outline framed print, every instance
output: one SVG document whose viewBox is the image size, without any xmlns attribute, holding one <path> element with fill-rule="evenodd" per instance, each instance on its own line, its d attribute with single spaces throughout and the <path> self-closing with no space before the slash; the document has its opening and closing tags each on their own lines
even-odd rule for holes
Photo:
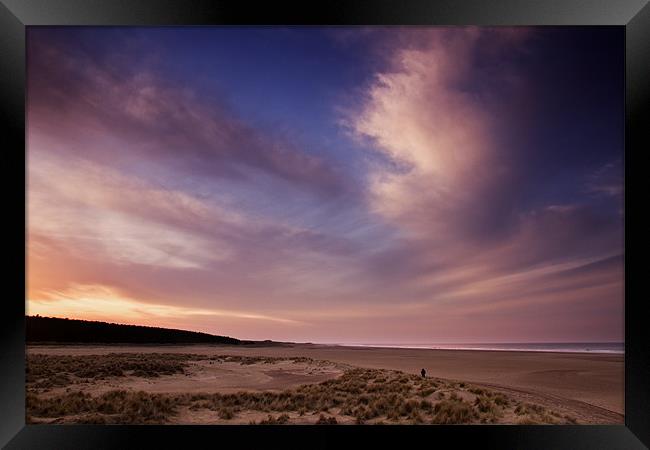
<svg viewBox="0 0 650 450">
<path fill-rule="evenodd" d="M 645 1 L 502 1 L 331 2 L 320 4 L 148 1 L 2 0 L 2 111 L 8 139 L 8 229 L 25 239 L 7 238 L 25 264 L 11 277 L 3 330 L 2 444 L 9 448 L 165 448 L 218 442 L 247 447 L 436 445 L 500 448 L 644 448 L 650 443 L 647 380 L 650 375 L 638 270 L 629 258 L 642 250 L 628 244 L 642 218 L 630 208 L 630 181 L 640 177 L 647 132 L 650 8 Z"/>
</svg>

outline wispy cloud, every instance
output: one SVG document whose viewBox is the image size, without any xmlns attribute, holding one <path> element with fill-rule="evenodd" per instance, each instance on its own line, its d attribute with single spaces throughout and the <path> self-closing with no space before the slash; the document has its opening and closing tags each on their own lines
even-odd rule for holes
<svg viewBox="0 0 650 450">
<path fill-rule="evenodd" d="M 77 162 L 45 155 L 33 160 L 29 170 L 28 215 L 29 232 L 28 243 L 43 237 L 58 241 L 83 258 L 96 258 L 127 264 L 137 264 L 181 268 L 201 268 L 211 261 L 225 259 L 228 255 L 227 244 L 213 237 L 209 239 L 187 229 L 181 224 L 183 220 L 207 221 L 209 215 L 214 214 L 214 205 L 210 208 L 198 199 L 182 192 L 155 189 L 144 182 L 120 175 L 116 171 L 87 162 Z M 234 220 L 232 214 L 224 214 L 219 218 L 224 221 Z"/>
<path fill-rule="evenodd" d="M 144 158 L 146 165 L 169 165 L 197 176 L 252 180 L 263 175 L 294 184 L 318 195 L 338 195 L 348 188 L 345 178 L 330 161 L 305 151 L 300 144 L 278 134 L 256 129 L 228 108 L 225 101 L 214 98 L 206 99 L 189 86 L 179 86 L 159 76 L 149 62 L 129 58 L 127 53 L 115 58 L 124 43 L 115 42 L 115 52 L 98 56 L 76 51 L 74 43 L 33 38 L 29 40 L 30 69 L 28 79 L 28 110 L 31 134 L 42 132 L 52 138 L 59 136 L 64 140 L 47 151 L 83 153 L 85 157 L 127 168 Z"/>
<path fill-rule="evenodd" d="M 540 101 L 529 70 L 532 44 L 544 30 L 461 27 L 437 28 L 371 28 L 357 34 L 354 30 L 330 30 L 322 35 L 347 52 L 363 50 L 372 62 L 365 82 L 330 96 L 344 101 L 332 109 L 344 112 L 337 118 L 324 113 L 325 105 L 305 104 L 295 117 L 307 116 L 319 132 L 307 139 L 293 122 L 279 125 L 276 132 L 231 106 L 227 83 L 201 92 L 193 72 L 160 70 L 155 58 L 138 59 L 137 55 L 164 52 L 155 42 L 112 40 L 96 49 L 78 44 L 69 30 L 30 31 L 28 81 L 28 308 L 30 312 L 184 327 L 255 339 L 326 340 L 434 340 L 546 339 L 550 337 L 608 339 L 622 337 L 622 220 L 611 208 L 622 194 L 622 164 L 572 155 L 572 166 L 561 153 L 534 153 L 530 121 L 549 112 L 535 110 Z M 335 123 L 320 124 L 329 118 L 340 125 L 337 149 L 318 147 Z M 358 59 L 331 54 L 322 76 L 328 79 L 346 62 Z M 273 82 L 247 71 L 258 92 L 275 89 Z M 268 106 L 262 97 L 252 105 L 262 110 Z M 314 81 L 309 90 L 331 85 Z M 606 154 L 616 161 L 615 148 Z"/>
<path fill-rule="evenodd" d="M 602 195 L 621 199 L 624 192 L 623 171 L 622 165 L 619 160 L 605 164 L 588 175 L 585 190 L 590 193 L 597 195 Z"/>
</svg>

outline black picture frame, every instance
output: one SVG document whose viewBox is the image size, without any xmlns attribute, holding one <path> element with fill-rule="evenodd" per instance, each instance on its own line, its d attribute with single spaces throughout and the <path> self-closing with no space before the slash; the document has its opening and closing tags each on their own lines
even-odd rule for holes
<svg viewBox="0 0 650 450">
<path fill-rule="evenodd" d="M 608 25 L 625 27 L 626 41 L 626 96 L 625 160 L 626 200 L 630 203 L 629 183 L 642 169 L 643 152 L 650 149 L 648 109 L 650 88 L 650 7 L 647 0 L 437 0 L 414 0 L 398 2 L 389 0 L 334 0 L 317 2 L 192 0 L 0 0 L 0 108 L 6 180 L 12 183 L 5 188 L 5 224 L 12 234 L 4 241 L 17 257 L 6 259 L 8 268 L 17 271 L 8 275 L 10 289 L 4 302 L 0 362 L 2 367 L 0 443 L 7 448 L 24 449 L 38 448 L 75 449 L 187 447 L 200 440 L 211 446 L 236 445 L 240 448 L 254 448 L 258 445 L 308 448 L 337 447 L 355 441 L 364 448 L 421 445 L 429 447 L 463 446 L 505 448 L 635 449 L 650 446 L 650 389 L 650 347 L 644 336 L 644 309 L 646 298 L 633 296 L 640 284 L 640 271 L 628 263 L 644 250 L 639 246 L 630 247 L 631 222 L 642 228 L 643 214 L 626 209 L 625 242 L 625 426 L 442 426 L 420 427 L 384 426 L 363 427 L 159 426 L 25 425 L 25 303 L 18 298 L 25 293 L 25 248 L 19 236 L 25 236 L 25 169 L 25 26 L 38 25 L 225 25 L 232 24 L 307 25 Z"/>
</svg>

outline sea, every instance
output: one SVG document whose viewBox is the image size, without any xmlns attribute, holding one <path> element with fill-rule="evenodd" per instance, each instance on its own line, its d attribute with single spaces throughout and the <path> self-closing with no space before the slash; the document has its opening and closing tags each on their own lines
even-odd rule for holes
<svg viewBox="0 0 650 450">
<path fill-rule="evenodd" d="M 408 343 L 396 344 L 374 343 L 340 343 L 334 344 L 344 346 L 396 348 L 462 350 L 506 351 L 547 352 L 574 353 L 597 353 L 624 354 L 624 343 L 613 343 L 609 342 L 607 343 L 479 343 L 461 343 L 455 344 L 451 343 L 439 344 Z"/>
</svg>

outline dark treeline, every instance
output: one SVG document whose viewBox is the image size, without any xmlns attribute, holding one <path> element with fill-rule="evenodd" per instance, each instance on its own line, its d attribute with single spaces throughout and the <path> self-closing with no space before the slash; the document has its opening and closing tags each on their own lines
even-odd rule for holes
<svg viewBox="0 0 650 450">
<path fill-rule="evenodd" d="M 47 342 L 86 343 L 119 343 L 152 344 L 208 343 L 236 345 L 254 343 L 250 341 L 243 341 L 233 338 L 183 330 L 141 326 L 116 324 L 103 322 L 33 316 L 26 316 L 26 343 Z"/>
</svg>

